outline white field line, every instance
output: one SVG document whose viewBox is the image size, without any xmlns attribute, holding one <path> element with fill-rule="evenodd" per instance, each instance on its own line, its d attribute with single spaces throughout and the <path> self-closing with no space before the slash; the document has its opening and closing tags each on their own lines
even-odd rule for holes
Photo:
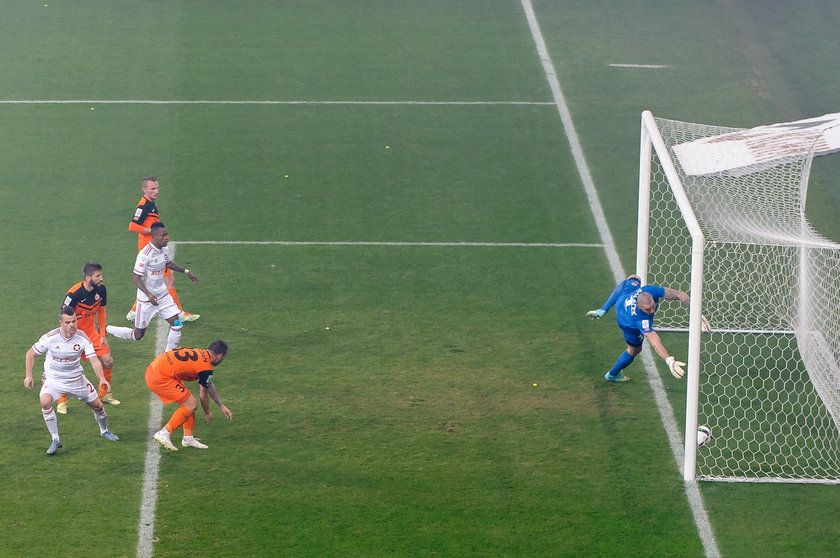
<svg viewBox="0 0 840 558">
<path fill-rule="evenodd" d="M 75 99 L 64 100 L 56 99 L 32 99 L 26 100 L 0 99 L 0 104 L 42 104 L 127 105 L 241 105 L 410 105 L 450 105 L 459 106 L 482 105 L 536 105 L 553 106 L 554 102 L 528 101 L 419 101 L 415 100 L 397 101 L 332 100 L 163 100 L 141 99 L 120 99 L 116 100 L 102 99 L 91 99 L 87 100 Z"/>
<path fill-rule="evenodd" d="M 154 543 L 156 539 L 154 535 L 156 513 L 157 491 L 160 462 L 160 447 L 151 437 L 161 428 L 163 405 L 158 397 L 152 392 L 149 402 L 149 418 L 147 428 L 147 450 L 145 458 L 138 533 L 138 541 L 136 553 L 136 558 L 151 558 L 154 553 Z M 165 351 L 169 329 L 168 323 L 158 317 L 156 321 L 155 356 Z M 175 247 L 170 245 L 170 252 L 174 258 Z"/>
<path fill-rule="evenodd" d="M 562 247 L 603 248 L 604 244 L 574 243 L 501 243 L 479 242 L 395 242 L 373 241 L 178 241 L 177 245 L 268 245 L 291 246 L 395 246 L 402 247 L 406 246 L 429 247 L 550 247 Z"/>
<path fill-rule="evenodd" d="M 667 65 L 653 64 L 640 64 L 618 63 L 611 63 L 609 67 L 627 68 L 648 69 L 665 69 L 669 67 Z"/>
<path fill-rule="evenodd" d="M 539 26 L 531 0 L 520 0 L 525 14 L 547 79 L 551 88 L 560 117 L 575 160 L 577 169 L 590 202 L 590 207 L 605 249 L 610 268 L 617 283 L 625 277 L 617 251 L 606 221 L 599 198 L 566 102 Z M 674 459 L 680 469 L 683 462 L 683 446 L 674 413 L 666 394 L 660 377 L 656 369 L 650 350 L 646 348 L 642 355 L 648 378 L 661 419 L 665 428 Z M 684 483 L 684 490 L 707 558 L 720 558 L 720 552 L 696 481 Z"/>
</svg>

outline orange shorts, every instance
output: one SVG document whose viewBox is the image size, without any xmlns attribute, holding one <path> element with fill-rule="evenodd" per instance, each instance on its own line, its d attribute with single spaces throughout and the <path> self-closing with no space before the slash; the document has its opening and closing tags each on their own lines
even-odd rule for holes
<svg viewBox="0 0 840 558">
<path fill-rule="evenodd" d="M 150 390 L 154 392 L 161 400 L 164 404 L 173 403 L 183 404 L 191 395 L 190 391 L 185 387 L 183 383 L 172 378 L 162 376 L 154 369 L 151 366 L 146 368 L 145 377 L 146 383 Z"/>
<path fill-rule="evenodd" d="M 94 347 L 97 356 L 100 357 L 107 354 L 110 354 L 110 350 L 109 346 L 104 344 L 103 339 L 100 335 L 96 330 L 84 331 L 84 332 L 88 337 L 91 341 Z M 87 362 L 87 358 L 83 353 L 82 359 Z"/>
</svg>

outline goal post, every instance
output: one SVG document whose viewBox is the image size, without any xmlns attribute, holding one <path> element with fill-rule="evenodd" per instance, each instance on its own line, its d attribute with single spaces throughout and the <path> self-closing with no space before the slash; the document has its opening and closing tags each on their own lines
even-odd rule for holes
<svg viewBox="0 0 840 558">
<path fill-rule="evenodd" d="M 660 119 L 647 111 L 642 114 L 636 271 L 644 281 L 690 292 L 691 311 L 669 304 L 657 312 L 658 330 L 686 332 L 688 345 L 683 478 L 739 482 L 807 482 L 840 483 L 840 276 L 840 246 L 818 235 L 807 221 L 804 205 L 812 156 L 840 150 L 840 120 L 838 115 L 746 130 Z M 698 422 L 711 426 L 713 439 L 700 449 L 695 445 Z M 701 311 L 713 323 L 714 333 L 701 333 Z"/>
</svg>

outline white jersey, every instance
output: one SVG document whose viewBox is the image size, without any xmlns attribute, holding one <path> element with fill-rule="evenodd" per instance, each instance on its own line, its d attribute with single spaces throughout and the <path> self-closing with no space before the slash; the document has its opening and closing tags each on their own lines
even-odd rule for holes
<svg viewBox="0 0 840 558">
<path fill-rule="evenodd" d="M 138 253 L 133 271 L 136 275 L 141 276 L 146 287 L 156 298 L 161 299 L 169 292 L 164 283 L 164 273 L 166 268 L 166 264 L 172 261 L 168 246 L 158 249 L 150 242 Z M 136 298 L 140 301 L 147 302 L 148 298 L 145 293 L 138 288 Z"/>
<path fill-rule="evenodd" d="M 80 330 L 67 339 L 62 336 L 60 329 L 56 328 L 42 336 L 32 347 L 33 351 L 39 355 L 46 353 L 44 365 L 44 371 L 47 378 L 52 379 L 74 380 L 83 377 L 83 369 L 81 363 L 81 355 L 83 354 L 89 359 L 97 355 L 92 343 L 86 334 Z"/>
</svg>

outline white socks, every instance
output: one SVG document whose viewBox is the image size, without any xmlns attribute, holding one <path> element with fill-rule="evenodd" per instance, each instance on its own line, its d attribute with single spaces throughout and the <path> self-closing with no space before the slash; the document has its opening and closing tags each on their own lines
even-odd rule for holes
<svg viewBox="0 0 840 558">
<path fill-rule="evenodd" d="M 44 410 L 42 407 L 42 414 L 46 425 L 48 430 L 51 435 L 53 440 L 59 440 L 59 437 L 56 418 L 55 413 L 52 407 L 48 410 Z"/>
<path fill-rule="evenodd" d="M 134 336 L 134 328 L 113 326 L 108 324 L 105 331 L 115 337 L 123 339 L 132 341 L 136 340 Z"/>
<path fill-rule="evenodd" d="M 177 326 L 171 326 L 168 335 L 167 339 L 167 343 L 165 351 L 169 351 L 175 349 L 178 345 L 180 340 L 183 327 L 181 324 Z"/>
</svg>

